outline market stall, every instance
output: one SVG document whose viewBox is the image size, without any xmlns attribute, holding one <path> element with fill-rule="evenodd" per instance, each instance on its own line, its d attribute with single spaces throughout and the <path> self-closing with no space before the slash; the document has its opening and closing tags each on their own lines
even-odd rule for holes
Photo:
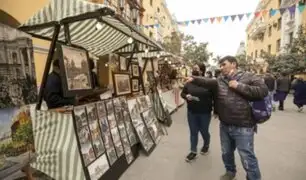
<svg viewBox="0 0 306 180">
<path fill-rule="evenodd" d="M 147 95 L 143 84 L 142 71 L 137 61 L 133 61 L 133 53 L 158 51 L 163 50 L 159 45 L 148 38 L 134 26 L 130 24 L 108 7 L 104 5 L 91 3 L 80 0 L 53 0 L 47 6 L 36 13 L 25 23 L 19 29 L 37 38 L 51 41 L 46 65 L 39 93 L 37 106 L 31 108 L 31 119 L 33 128 L 35 151 L 38 159 L 30 165 L 54 179 L 74 180 L 79 179 L 118 179 L 121 175 L 138 156 L 139 146 L 148 155 L 152 152 L 163 134 L 163 130 L 157 120 L 157 115 L 153 108 L 156 100 Z M 130 56 L 126 58 L 124 70 L 119 69 L 113 72 L 114 91 L 108 99 L 100 100 L 100 94 L 107 90 L 93 90 L 93 83 L 90 79 L 91 72 L 88 67 L 89 52 L 98 57 L 110 53 L 119 51 L 126 48 Z M 69 96 L 81 95 L 83 98 L 79 105 L 46 110 L 40 110 L 48 74 L 55 54 L 60 62 L 60 66 L 64 95 Z"/>
</svg>

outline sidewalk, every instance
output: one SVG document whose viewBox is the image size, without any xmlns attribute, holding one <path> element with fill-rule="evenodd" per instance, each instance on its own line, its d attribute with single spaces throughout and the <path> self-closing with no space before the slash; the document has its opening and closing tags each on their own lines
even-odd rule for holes
<svg viewBox="0 0 306 180">
<path fill-rule="evenodd" d="M 211 145 L 210 154 L 206 156 L 199 155 L 198 159 L 192 163 L 186 163 L 185 158 L 189 149 L 189 132 L 186 117 L 186 106 L 182 106 L 177 112 L 173 114 L 173 118 L 174 122 L 172 126 L 168 131 L 169 135 L 164 137 L 160 143 L 149 157 L 144 156 L 140 156 L 123 175 L 121 180 L 214 180 L 218 180 L 220 175 L 224 173 L 224 169 L 221 157 L 221 153 L 218 124 L 218 120 L 212 120 L 210 128 L 211 130 Z M 268 122 L 259 126 L 259 131 L 255 138 L 255 147 L 264 180 L 306 180 L 306 107 L 303 113 L 298 113 L 292 102 L 292 97 L 289 96 L 285 105 L 285 112 L 276 111 Z M 245 180 L 245 173 L 241 165 L 239 156 L 236 151 L 236 161 L 238 173 L 237 180 Z M 199 148 L 203 145 L 200 137 Z"/>
</svg>

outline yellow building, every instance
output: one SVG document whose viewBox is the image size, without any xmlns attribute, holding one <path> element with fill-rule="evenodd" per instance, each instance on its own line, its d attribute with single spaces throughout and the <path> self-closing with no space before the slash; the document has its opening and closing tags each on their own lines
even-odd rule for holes
<svg viewBox="0 0 306 180">
<path fill-rule="evenodd" d="M 1 0 L 0 7 L 0 23 L 2 23 L 10 26 L 16 28 L 23 23 L 29 18 L 36 12 L 40 9 L 44 7 L 49 1 L 47 0 L 26 0 L 28 1 L 20 0 Z M 36 75 L 38 86 L 40 85 L 44 68 L 46 61 L 48 51 L 49 47 L 49 42 L 33 38 L 34 56 Z"/>
<path fill-rule="evenodd" d="M 165 0 L 143 0 L 143 6 L 145 10 L 143 20 L 143 25 L 153 25 L 158 24 L 158 26 L 152 27 L 144 28 L 144 32 L 150 37 L 154 39 L 154 40 L 158 42 L 162 42 L 164 37 L 169 36 L 170 36 L 172 31 L 178 31 L 178 28 L 176 23 L 172 23 L 174 22 L 174 20 L 168 8 Z"/>
</svg>

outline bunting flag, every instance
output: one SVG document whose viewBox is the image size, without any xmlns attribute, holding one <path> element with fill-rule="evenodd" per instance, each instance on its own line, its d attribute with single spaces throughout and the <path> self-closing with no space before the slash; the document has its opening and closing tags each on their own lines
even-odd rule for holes
<svg viewBox="0 0 306 180">
<path fill-rule="evenodd" d="M 300 1 L 297 1 L 297 3 L 289 7 L 277 9 L 268 9 L 270 10 L 265 9 L 260 11 L 244 13 L 222 16 L 210 17 L 206 18 L 189 20 L 183 21 L 173 22 L 173 24 L 177 24 L 181 26 L 187 26 L 191 24 L 195 24 L 197 23 L 199 25 L 203 23 L 207 23 L 209 22 L 212 24 L 216 22 L 217 23 L 221 23 L 222 21 L 227 22 L 229 18 L 233 23 L 237 18 L 240 22 L 245 16 L 248 20 L 253 14 L 255 18 L 265 17 L 267 16 L 272 17 L 278 14 L 279 12 L 282 16 L 287 10 L 291 15 L 295 14 L 297 12 L 302 13 L 305 9 L 306 5 L 302 5 L 298 3 Z M 160 24 L 155 24 L 153 25 L 146 25 L 142 27 L 149 28 L 158 28 Z"/>
</svg>

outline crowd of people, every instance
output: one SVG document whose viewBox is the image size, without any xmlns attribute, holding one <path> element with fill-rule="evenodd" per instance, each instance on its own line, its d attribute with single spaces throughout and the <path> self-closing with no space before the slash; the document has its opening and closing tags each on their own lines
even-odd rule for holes
<svg viewBox="0 0 306 180">
<path fill-rule="evenodd" d="M 283 112 L 285 99 L 292 88 L 294 91 L 294 104 L 298 106 L 298 111 L 302 111 L 302 107 L 306 104 L 306 83 L 303 79 L 299 78 L 292 81 L 287 74 L 283 73 L 278 76 L 274 76 L 270 73 L 260 76 L 250 72 L 239 70 L 236 58 L 231 56 L 226 56 L 219 61 L 220 69 L 215 72 L 214 78 L 211 72 L 206 73 L 206 67 L 202 64 L 197 64 L 193 66 L 192 76 L 187 78 L 183 89 L 181 95 L 187 102 L 187 118 L 190 131 L 190 152 L 186 157 L 186 161 L 190 162 L 196 158 L 198 153 L 197 149 L 198 139 L 198 133 L 200 132 L 204 142 L 200 152 L 202 154 L 207 154 L 209 151 L 210 139 L 209 126 L 212 115 L 220 120 L 220 138 L 221 142 L 222 158 L 226 171 L 226 173 L 220 177 L 220 180 L 231 180 L 235 179 L 237 170 L 236 169 L 234 152 L 237 148 L 243 167 L 246 172 L 246 179 L 251 180 L 262 180 L 257 158 L 254 151 L 254 135 L 257 131 L 257 123 L 254 119 L 253 109 L 250 104 L 255 101 L 261 101 L 269 97 L 274 110 L 276 109 L 276 102 L 279 101 L 278 109 Z"/>
</svg>

